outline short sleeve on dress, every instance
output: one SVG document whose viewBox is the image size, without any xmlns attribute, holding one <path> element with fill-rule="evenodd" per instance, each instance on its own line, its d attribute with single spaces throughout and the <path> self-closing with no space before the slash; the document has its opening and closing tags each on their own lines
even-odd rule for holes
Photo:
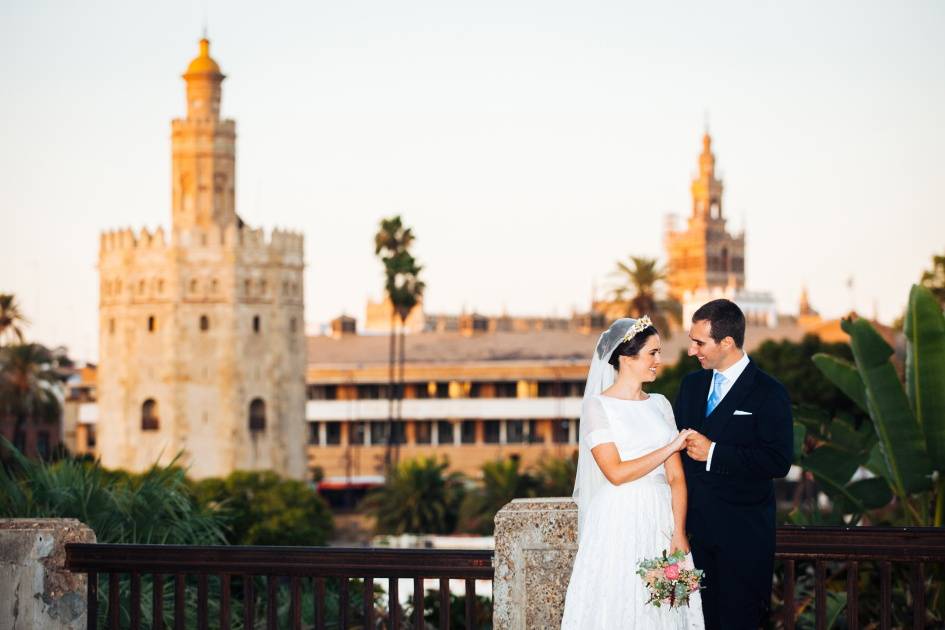
<svg viewBox="0 0 945 630">
<path fill-rule="evenodd" d="M 664 395 L 654 393 L 649 395 L 657 397 L 657 403 L 660 408 L 662 414 L 668 425 L 675 431 L 677 430 L 677 426 L 672 405 Z"/>
<path fill-rule="evenodd" d="M 582 407 L 581 422 L 581 434 L 580 439 L 584 441 L 588 449 L 592 449 L 601 444 L 615 442 L 603 403 L 598 397 L 592 396 L 585 400 Z"/>
</svg>

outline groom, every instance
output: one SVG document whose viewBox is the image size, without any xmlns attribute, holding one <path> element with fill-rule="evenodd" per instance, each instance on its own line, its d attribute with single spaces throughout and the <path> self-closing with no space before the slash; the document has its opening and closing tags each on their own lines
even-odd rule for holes
<svg viewBox="0 0 945 630">
<path fill-rule="evenodd" d="M 793 458 L 793 430 L 789 397 L 783 385 L 756 367 L 743 350 L 745 319 L 737 304 L 720 298 L 701 306 L 692 317 L 688 355 L 697 357 L 703 369 L 684 377 L 674 408 L 679 429 L 694 428 L 682 456 L 688 487 L 688 511 L 687 524 L 695 565 L 705 571 L 702 601 L 707 630 L 757 630 L 769 608 L 775 546 L 775 499 L 772 479 L 786 476 Z"/>
</svg>

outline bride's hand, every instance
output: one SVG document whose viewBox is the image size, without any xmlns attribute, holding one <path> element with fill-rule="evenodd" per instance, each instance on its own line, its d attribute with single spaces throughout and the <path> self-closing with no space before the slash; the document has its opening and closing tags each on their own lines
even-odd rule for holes
<svg viewBox="0 0 945 630">
<path fill-rule="evenodd" d="M 674 553 L 679 550 L 680 550 L 687 554 L 690 553 L 690 546 L 687 537 L 682 533 L 674 533 L 671 540 L 670 554 Z"/>
<path fill-rule="evenodd" d="M 685 448 L 686 442 L 687 437 L 694 432 L 692 429 L 685 429 L 680 431 L 670 444 L 671 447 L 674 452 L 679 451 Z"/>
</svg>

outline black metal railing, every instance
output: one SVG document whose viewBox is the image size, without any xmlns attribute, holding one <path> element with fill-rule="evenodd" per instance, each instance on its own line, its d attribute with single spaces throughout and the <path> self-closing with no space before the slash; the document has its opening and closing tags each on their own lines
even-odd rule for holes
<svg viewBox="0 0 945 630">
<path fill-rule="evenodd" d="M 423 550 L 371 548 L 352 548 L 67 544 L 66 565 L 70 571 L 88 574 L 88 629 L 99 627 L 99 575 L 108 575 L 106 627 L 116 630 L 124 625 L 136 630 L 142 626 L 142 576 L 146 578 L 151 591 L 150 627 L 164 629 L 166 591 L 173 590 L 173 628 L 232 628 L 235 614 L 238 626 L 254 628 L 257 617 L 256 600 L 260 581 L 264 584 L 265 594 L 258 593 L 265 610 L 265 628 L 301 628 L 304 598 L 311 598 L 314 628 L 326 629 L 326 582 L 332 578 L 337 588 L 337 618 L 329 626 L 347 630 L 353 615 L 349 580 L 361 580 L 361 619 L 364 628 L 375 628 L 375 580 L 387 578 L 388 628 L 401 628 L 405 620 L 399 602 L 399 579 L 413 579 L 413 627 L 423 629 L 425 580 L 439 580 L 439 629 L 450 629 L 450 579 L 465 581 L 465 628 L 475 628 L 477 615 L 476 580 L 493 580 L 492 551 Z M 188 620 L 188 590 L 191 594 L 196 585 L 195 619 Z M 288 614 L 280 615 L 279 592 L 288 590 Z M 210 614 L 210 578 L 215 586 L 217 615 Z M 242 600 L 242 612 L 233 609 L 232 595 L 235 587 Z M 122 604 L 127 612 L 127 623 L 122 623 Z M 128 598 L 121 602 L 123 590 Z"/>
<path fill-rule="evenodd" d="M 374 595 L 376 580 L 387 581 L 386 627 L 398 630 L 409 623 L 400 607 L 399 579 L 412 579 L 413 601 L 412 620 L 414 628 L 424 628 L 425 580 L 438 581 L 438 629 L 450 629 L 450 580 L 465 581 L 464 626 L 472 630 L 481 612 L 474 590 L 477 580 L 493 581 L 493 551 L 420 550 L 375 548 L 342 548 L 67 544 L 67 569 L 88 574 L 88 628 L 99 627 L 99 579 L 107 574 L 104 623 L 107 628 L 141 628 L 143 591 L 150 590 L 150 627 L 163 629 L 165 616 L 173 620 L 173 628 L 253 628 L 258 622 L 268 628 L 301 628 L 303 604 L 309 604 L 307 626 L 347 629 L 354 624 L 373 629 L 378 611 Z M 828 593 L 843 591 L 846 626 L 852 630 L 877 622 L 881 630 L 892 628 L 893 590 L 903 595 L 899 604 L 910 606 L 913 629 L 926 628 L 926 596 L 936 577 L 945 575 L 945 528 L 782 527 L 777 530 L 775 596 L 780 602 L 773 616 L 779 627 L 792 630 L 804 614 L 820 630 L 828 626 Z M 326 616 L 327 586 L 333 589 L 333 619 Z M 871 605 L 864 607 L 861 597 L 862 582 L 870 588 Z M 894 582 L 894 575 L 906 583 Z"/>
<path fill-rule="evenodd" d="M 893 586 L 892 579 L 893 569 L 908 568 L 909 582 L 907 590 L 911 596 L 912 627 L 916 629 L 926 628 L 927 568 L 941 570 L 945 560 L 945 529 L 936 528 L 824 527 L 782 527 L 777 530 L 776 557 L 784 566 L 780 576 L 783 605 L 780 620 L 786 630 L 794 630 L 799 607 L 794 594 L 800 562 L 813 567 L 813 606 L 815 627 L 819 630 L 827 629 L 827 596 L 829 583 L 845 576 L 845 616 L 848 629 L 855 630 L 864 625 L 860 617 L 860 573 L 874 569 L 879 571 L 879 629 L 886 630 L 892 627 L 891 615 Z"/>
</svg>

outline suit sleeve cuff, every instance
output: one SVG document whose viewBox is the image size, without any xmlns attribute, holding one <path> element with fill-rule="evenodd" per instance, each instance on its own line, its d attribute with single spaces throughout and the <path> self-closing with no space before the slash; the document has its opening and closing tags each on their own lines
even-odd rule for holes
<svg viewBox="0 0 945 630">
<path fill-rule="evenodd" d="M 711 470 L 711 465 L 714 451 L 716 444 L 715 442 L 712 442 L 709 448 L 708 455 L 706 463 L 706 471 Z"/>
</svg>

